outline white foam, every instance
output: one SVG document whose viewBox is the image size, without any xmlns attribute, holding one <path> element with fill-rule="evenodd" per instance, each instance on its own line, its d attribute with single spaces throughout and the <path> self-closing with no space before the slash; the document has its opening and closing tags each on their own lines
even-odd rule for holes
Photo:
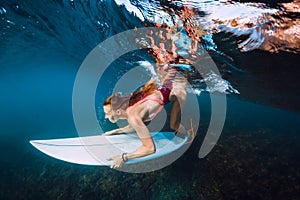
<svg viewBox="0 0 300 200">
<path fill-rule="evenodd" d="M 211 71 L 202 81 L 203 82 L 205 82 L 207 86 L 206 91 L 211 92 L 229 93 L 231 93 L 240 94 L 238 90 L 234 89 L 230 83 L 222 78 L 221 76 Z"/>
<path fill-rule="evenodd" d="M 262 3 L 245 3 L 233 2 L 226 0 L 218 1 L 196 0 L 186 0 L 184 1 L 173 1 L 178 6 L 193 7 L 205 13 L 205 15 L 197 18 L 195 18 L 195 22 L 202 26 L 207 30 L 230 32 L 237 36 L 245 35 L 249 35 L 248 39 L 240 44 L 239 47 L 244 51 L 252 50 L 259 47 L 264 41 L 264 36 L 262 32 L 261 25 L 267 22 L 267 19 L 264 19 L 264 15 L 274 14 L 280 10 L 268 8 Z M 137 16 L 145 16 L 140 18 L 143 22 L 145 17 L 147 21 L 149 21 L 160 24 L 173 25 L 172 18 L 176 21 L 179 21 L 179 17 L 174 14 L 172 16 L 155 2 L 143 1 L 139 2 L 139 6 L 138 8 L 132 5 L 128 0 L 127 1 L 115 0 L 119 4 L 124 4 L 129 11 L 135 12 Z M 272 30 L 264 29 L 264 34 L 272 34 Z M 212 50 L 217 48 L 211 40 L 210 41 Z M 250 23 L 252 26 L 248 26 Z"/>
<path fill-rule="evenodd" d="M 115 2 L 119 5 L 124 5 L 126 9 L 130 12 L 132 12 L 139 18 L 143 21 L 145 20 L 142 13 L 141 13 L 139 9 L 132 5 L 129 0 L 115 0 Z"/>
</svg>

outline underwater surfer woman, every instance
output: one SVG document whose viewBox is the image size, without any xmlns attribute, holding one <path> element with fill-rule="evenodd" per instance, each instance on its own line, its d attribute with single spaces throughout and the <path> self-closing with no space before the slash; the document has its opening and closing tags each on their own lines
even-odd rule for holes
<svg viewBox="0 0 300 200">
<path fill-rule="evenodd" d="M 179 84 L 175 84 L 168 79 L 162 83 L 160 87 L 157 86 L 156 79 L 151 79 L 144 87 L 130 95 L 126 96 L 122 96 L 118 93 L 116 93 L 106 99 L 103 104 L 103 108 L 105 113 L 105 118 L 109 119 L 112 123 L 116 123 L 120 119 L 125 119 L 128 121 L 128 125 L 124 127 L 109 131 L 104 134 L 105 136 L 123 133 L 128 133 L 136 131 L 143 145 L 131 153 L 127 153 L 107 159 L 114 161 L 110 168 L 116 168 L 122 166 L 127 160 L 152 154 L 156 151 L 154 143 L 149 130 L 144 123 L 153 119 L 163 108 L 169 101 L 173 102 L 170 119 L 170 129 L 177 130 L 184 127 L 180 124 L 181 106 L 183 106 L 186 99 L 186 90 Z"/>
</svg>

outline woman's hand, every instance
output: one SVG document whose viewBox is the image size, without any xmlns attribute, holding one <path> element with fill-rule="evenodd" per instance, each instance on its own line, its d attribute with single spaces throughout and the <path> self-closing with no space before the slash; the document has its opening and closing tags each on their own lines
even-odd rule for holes
<svg viewBox="0 0 300 200">
<path fill-rule="evenodd" d="M 124 162 L 121 155 L 120 156 L 116 156 L 106 159 L 109 161 L 113 161 L 113 164 L 109 167 L 114 168 L 118 168 L 122 166 L 123 166 Z"/>
<path fill-rule="evenodd" d="M 101 135 L 106 136 L 120 134 L 129 133 L 135 131 L 130 125 L 128 125 L 125 127 L 116 129 L 106 132 L 103 134 Z"/>
<path fill-rule="evenodd" d="M 116 134 L 116 131 L 115 130 L 111 130 L 111 131 L 106 132 L 103 134 L 101 135 L 103 136 L 107 136 Z"/>
</svg>

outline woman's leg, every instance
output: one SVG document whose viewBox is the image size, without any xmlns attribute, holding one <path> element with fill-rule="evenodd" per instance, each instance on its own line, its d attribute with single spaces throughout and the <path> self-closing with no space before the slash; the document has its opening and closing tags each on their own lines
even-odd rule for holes
<svg viewBox="0 0 300 200">
<path fill-rule="evenodd" d="M 170 128 L 174 130 L 179 131 L 178 129 L 180 128 L 181 124 L 181 113 L 185 104 L 186 98 L 186 92 L 183 87 L 182 89 L 178 90 L 172 91 L 170 95 L 170 101 L 173 101 L 173 103 L 170 116 Z"/>
</svg>

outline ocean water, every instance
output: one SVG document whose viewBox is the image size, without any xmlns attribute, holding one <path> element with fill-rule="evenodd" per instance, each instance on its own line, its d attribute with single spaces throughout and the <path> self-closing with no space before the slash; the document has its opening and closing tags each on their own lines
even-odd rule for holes
<svg viewBox="0 0 300 200">
<path fill-rule="evenodd" d="M 4 1 L 0 1 L 0 122 L 0 146 L 1 164 L 0 199 L 200 199 L 299 199 L 300 181 L 299 145 L 300 97 L 299 66 L 299 3 L 295 1 L 227 1 L 174 1 L 173 3 L 161 1 L 82 1 L 69 0 L 53 1 Z M 83 166 L 64 162 L 49 157 L 38 151 L 29 144 L 29 140 L 74 137 L 78 136 L 72 114 L 72 98 L 74 82 L 79 69 L 87 54 L 104 40 L 118 33 L 135 28 L 144 27 L 143 21 L 155 23 L 172 23 L 172 15 L 183 3 L 198 10 L 200 14 L 194 19 L 208 31 L 201 42 L 216 64 L 224 81 L 210 89 L 227 94 L 227 110 L 225 124 L 220 138 L 213 150 L 203 160 L 197 157 L 210 121 L 210 105 L 209 90 L 201 84 L 202 79 L 191 73 L 193 92 L 202 91 L 197 97 L 200 106 L 201 114 L 197 136 L 189 150 L 177 161 L 163 169 L 145 174 L 133 174 L 121 172 L 104 167 Z M 100 124 L 107 130 L 114 126 L 108 122 L 103 122 L 102 100 L 111 94 L 113 82 L 138 64 L 145 67 L 145 62 L 153 62 L 153 58 L 144 51 L 135 51 L 116 60 L 105 72 L 97 88 L 95 107 Z"/>
</svg>

